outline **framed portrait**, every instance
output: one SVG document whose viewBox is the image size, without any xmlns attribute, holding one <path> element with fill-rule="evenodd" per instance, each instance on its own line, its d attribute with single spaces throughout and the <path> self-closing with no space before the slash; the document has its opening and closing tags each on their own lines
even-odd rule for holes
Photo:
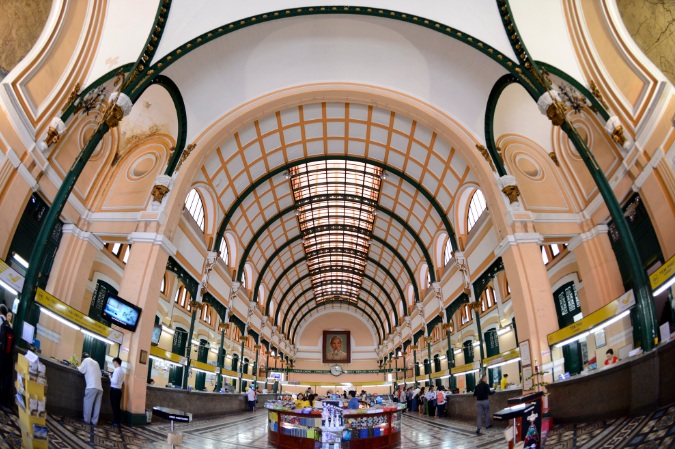
<svg viewBox="0 0 675 449">
<path fill-rule="evenodd" d="M 350 331 L 323 331 L 322 358 L 323 363 L 351 363 Z"/>
<path fill-rule="evenodd" d="M 148 356 L 148 352 L 144 350 L 141 350 L 140 352 L 139 359 L 139 363 L 142 364 L 147 364 Z"/>
</svg>

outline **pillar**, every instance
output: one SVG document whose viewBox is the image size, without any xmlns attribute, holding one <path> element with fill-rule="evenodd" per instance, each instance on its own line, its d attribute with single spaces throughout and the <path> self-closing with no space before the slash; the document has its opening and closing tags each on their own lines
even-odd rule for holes
<svg viewBox="0 0 675 449">
<path fill-rule="evenodd" d="M 577 261 L 579 269 L 579 277 L 582 282 L 585 293 L 580 299 L 583 316 L 586 316 L 620 296 L 624 290 L 618 265 L 607 233 L 608 229 L 607 225 L 598 225 L 590 231 L 576 236 L 569 241 L 568 250 L 572 251 Z"/>
<path fill-rule="evenodd" d="M 63 235 L 54 262 L 46 290 L 57 298 L 88 316 L 91 299 L 87 297 L 87 286 L 90 281 L 92 268 L 96 254 L 103 249 L 103 243 L 91 233 L 82 231 L 73 224 L 66 224 L 63 228 Z M 79 359 L 82 350 L 83 334 L 47 316 L 42 316 L 39 324 L 61 335 L 60 343 L 56 344 L 41 337 L 44 352 L 58 359 L 69 359 L 74 353 Z"/>
<path fill-rule="evenodd" d="M 161 282 L 165 272 L 169 255 L 175 254 L 175 249 L 165 236 L 153 233 L 139 232 L 130 233 L 130 239 L 133 246 L 119 289 L 119 296 L 143 309 L 136 332 L 132 333 L 126 330 L 123 345 L 128 348 L 128 361 L 131 371 L 126 373 L 124 388 L 123 408 L 127 414 L 127 421 L 133 423 L 145 423 L 147 364 L 140 364 L 141 351 L 145 352 L 145 358 L 149 354 L 151 338 L 159 299 Z"/>
<path fill-rule="evenodd" d="M 540 247 L 541 235 L 533 233 L 524 233 L 507 236 L 497 247 L 496 255 L 502 257 L 506 274 L 511 290 L 512 306 L 518 326 L 519 341 L 529 340 L 532 364 L 537 360 L 539 365 L 549 362 L 551 358 L 546 335 L 558 330 L 557 317 L 549 279 L 546 269 L 541 259 L 541 252 Z"/>
</svg>

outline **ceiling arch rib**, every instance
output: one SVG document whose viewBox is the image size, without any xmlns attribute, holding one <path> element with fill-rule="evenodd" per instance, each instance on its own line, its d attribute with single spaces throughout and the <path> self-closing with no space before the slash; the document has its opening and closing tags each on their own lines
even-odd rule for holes
<svg viewBox="0 0 675 449">
<path fill-rule="evenodd" d="M 218 167 L 210 167 L 207 172 L 213 173 L 214 190 L 221 193 L 223 210 L 227 210 L 219 227 L 214 245 L 218 245 L 234 214 L 254 191 L 267 182 L 267 191 L 275 188 L 273 181 L 276 176 L 288 171 L 297 165 L 316 161 L 336 159 L 365 162 L 394 175 L 413 187 L 424 199 L 430 203 L 451 239 L 453 248 L 457 248 L 454 230 L 448 218 L 457 188 L 469 173 L 467 165 L 452 148 L 430 131 L 425 130 L 424 142 L 417 142 L 414 137 L 421 133 L 422 125 L 399 125 L 407 131 L 389 128 L 385 129 L 392 137 L 387 138 L 390 142 L 387 149 L 391 154 L 385 157 L 379 154 L 369 158 L 356 154 L 350 154 L 350 144 L 361 146 L 365 143 L 384 149 L 381 143 L 344 136 L 331 136 L 331 142 L 340 139 L 346 148 L 342 154 L 328 154 L 328 149 L 323 149 L 326 154 L 319 156 L 307 156 L 291 163 L 282 161 L 287 155 L 276 154 L 290 152 L 289 143 L 284 143 L 273 150 L 263 149 L 263 141 L 272 137 L 278 140 L 287 135 L 303 135 L 316 132 L 307 130 L 308 123 L 304 122 L 295 126 L 277 127 L 251 141 L 249 137 L 240 137 L 246 130 L 235 134 L 238 143 L 227 142 L 224 146 L 228 151 L 218 148 L 205 165 Z M 242 165 L 245 154 L 257 154 L 249 157 L 257 166 L 261 161 L 269 168 L 261 177 L 249 171 L 252 164 Z M 243 185 L 239 193 L 221 186 L 222 177 Z M 354 119 L 354 125 L 376 127 L 371 121 Z M 351 118 L 342 118 L 345 127 L 352 123 Z M 298 144 L 307 145 L 312 142 L 291 142 L 296 149 Z M 394 144 L 407 148 L 397 149 Z M 247 141 L 245 145 L 238 142 L 242 140 Z M 269 128 L 277 125 L 264 124 Z M 406 170 L 417 175 L 412 177 Z M 257 128 L 263 125 L 256 121 Z M 289 142 L 297 139 L 289 137 Z M 418 154 L 425 151 L 429 154 Z"/>
<path fill-rule="evenodd" d="M 432 259 L 426 245 L 407 222 L 380 205 L 376 205 L 376 211 L 380 211 L 390 217 L 403 228 L 406 232 L 413 240 L 427 264 L 432 264 Z M 248 257 L 261 235 L 276 221 L 293 211 L 293 207 L 289 206 L 281 211 L 262 225 L 251 239 L 243 253 L 237 273 L 237 278 L 241 276 L 241 271 L 248 260 Z M 315 247 L 305 246 L 305 253 L 308 258 L 318 255 L 330 253 L 339 253 L 350 254 L 356 257 L 363 253 L 348 245 L 346 246 L 337 245 L 337 241 L 335 245 L 330 245 L 327 247 Z M 378 215 L 377 222 L 378 227 L 385 236 L 391 235 L 394 232 L 398 232 L 392 240 L 398 242 L 402 242 L 401 231 L 394 228 L 390 225 L 385 225 L 382 223 L 382 217 Z M 334 197 L 330 195 L 322 195 L 312 204 L 318 204 L 322 198 Z M 323 206 L 319 205 L 314 207 L 320 212 L 323 208 L 329 208 L 335 206 Z M 346 207 L 351 210 L 359 210 L 351 206 Z M 339 195 L 333 196 L 339 200 L 343 197 Z M 259 279 L 262 279 L 263 270 L 259 275 Z M 330 225 L 332 228 L 336 225 Z"/>
<path fill-rule="evenodd" d="M 385 329 L 382 321 L 373 308 L 370 306 L 373 316 L 370 315 L 368 310 L 354 304 L 346 304 L 342 302 L 327 301 L 320 304 L 316 304 L 308 310 L 298 319 L 296 314 L 294 315 L 292 323 L 295 323 L 292 332 L 289 330 L 289 341 L 296 341 L 295 337 L 299 326 L 303 323 L 303 319 L 309 315 L 315 310 L 322 309 L 329 310 L 329 306 L 341 306 L 339 309 L 331 309 L 350 313 L 352 308 L 356 309 L 364 314 L 373 323 L 374 329 L 378 329 L 375 319 L 378 321 L 382 330 L 382 334 L 376 332 L 379 345 L 386 337 Z"/>
<path fill-rule="evenodd" d="M 368 257 L 367 259 L 368 265 L 367 266 L 369 269 L 371 264 L 382 270 L 380 271 L 388 277 L 386 279 L 392 283 L 394 288 L 399 291 L 399 295 L 403 295 L 403 291 L 395 276 L 382 264 L 378 260 Z M 307 260 L 305 256 L 287 266 L 281 274 L 277 276 L 274 283 L 270 289 L 268 296 L 268 298 L 273 296 L 281 281 L 286 278 L 288 274 L 292 271 L 299 265 Z M 371 277 L 375 277 L 377 273 L 370 273 Z M 255 294 L 253 302 L 257 302 L 257 296 Z M 380 281 L 386 289 L 386 287 L 380 279 Z M 297 269 L 295 273 L 299 273 Z"/>
<path fill-rule="evenodd" d="M 403 268 L 407 274 L 414 289 L 416 301 L 419 301 L 416 279 L 413 272 L 402 255 L 390 244 L 377 236 L 372 237 L 373 242 L 383 246 L 383 248 L 390 252 Z M 267 259 L 260 272 L 253 295 L 256 295 L 260 284 L 264 275 L 266 274 L 272 262 L 276 260 L 282 252 L 294 243 L 300 242 L 302 236 L 296 236 L 296 237 L 283 243 L 280 247 L 276 249 L 272 255 Z M 267 315 L 272 301 L 273 299 L 271 293 L 267 298 L 265 306 L 265 312 Z M 407 307 L 404 302 L 404 312 L 407 316 Z M 282 276 L 276 279 L 281 280 Z"/>
<path fill-rule="evenodd" d="M 384 323 L 387 323 L 390 332 L 393 327 L 393 323 L 390 321 L 388 312 L 386 314 L 386 309 L 376 296 L 366 289 L 362 289 L 362 292 L 374 299 L 375 303 L 381 307 L 379 311 L 368 300 L 361 301 L 357 304 L 341 301 L 330 301 L 317 304 L 319 306 L 329 303 L 341 304 L 346 307 L 361 305 L 366 305 L 378 316 L 384 315 L 385 321 L 381 322 L 382 337 L 385 338 L 388 329 L 384 327 Z M 313 292 L 313 287 L 310 283 L 302 291 L 295 293 L 295 298 L 289 305 L 289 312 L 297 302 L 297 301 L 309 294 Z M 286 314 L 284 320 L 281 324 L 281 332 L 284 333 L 286 325 L 288 314 Z M 313 300 L 313 296 L 303 303 L 303 306 Z M 274 326 L 279 325 L 275 318 Z M 306 277 L 302 280 L 307 280 L 310 278 Z M 301 309 L 299 307 L 296 312 Z"/>
<path fill-rule="evenodd" d="M 387 207 L 367 199 L 363 200 L 355 195 L 343 194 L 321 194 L 300 200 L 299 205 L 294 206 L 296 211 L 310 203 L 317 213 L 321 213 L 323 208 L 328 210 L 335 206 L 330 203 L 340 202 L 349 210 L 357 210 L 365 205 L 375 208 L 377 212 L 383 212 L 394 220 L 409 233 L 422 253 L 428 265 L 433 268 L 433 260 L 427 248 L 433 246 L 433 236 L 442 225 L 432 214 L 433 204 L 426 208 L 419 202 L 420 198 L 413 197 L 418 192 L 417 187 L 407 188 L 408 184 L 403 183 L 403 178 L 392 175 L 388 176 L 400 180 L 399 185 L 392 185 L 388 187 L 386 197 Z M 242 255 L 237 272 L 239 276 L 255 243 L 258 239 L 275 220 L 292 211 L 294 207 L 289 204 L 273 217 L 261 224 L 258 216 L 246 219 L 245 228 L 236 225 L 236 232 L 244 237 L 257 228 Z M 283 188 L 276 186 L 270 189 L 281 206 L 288 203 L 288 196 Z M 260 216 L 267 215 L 273 206 L 261 204 L 259 200 L 255 213 Z M 410 223 L 414 224 L 418 229 L 423 230 L 425 236 L 424 241 Z M 362 234 L 367 233 L 368 229 L 350 228 L 353 232 Z M 253 205 L 246 209 L 246 214 L 253 209 Z M 227 216 L 220 226 L 226 225 Z M 436 278 L 432 272 L 432 282 Z M 403 203 L 410 203 L 405 207 Z M 240 205 L 244 207 L 243 201 Z"/>
<path fill-rule="evenodd" d="M 282 332 L 289 331 L 292 324 L 297 321 L 298 314 L 305 307 L 310 304 L 321 306 L 325 304 L 341 305 L 343 307 L 350 307 L 362 305 L 366 306 L 379 316 L 383 318 L 381 330 L 383 340 L 386 338 L 387 333 L 392 332 L 395 327 L 389 318 L 389 314 L 377 297 L 370 291 L 362 287 L 360 294 L 373 298 L 382 310 L 378 311 L 375 306 L 364 298 L 356 304 L 342 301 L 335 301 L 331 300 L 318 303 L 313 302 L 313 296 L 307 298 L 307 295 L 313 291 L 311 286 L 298 294 L 289 305 L 289 313 L 285 316 L 281 326 Z M 294 308 L 297 303 L 298 307 Z M 388 326 L 384 326 L 385 322 Z"/>
<path fill-rule="evenodd" d="M 291 294 L 298 285 L 302 285 L 304 281 L 311 279 L 311 275 L 307 273 L 293 282 L 283 293 L 275 308 L 276 309 L 273 323 L 275 325 L 279 325 L 279 317 L 284 303 L 289 294 Z M 394 301 L 389 294 L 377 280 L 366 274 L 363 276 L 374 284 L 382 293 L 391 307 L 389 311 L 394 311 L 396 310 Z M 355 291 L 362 290 L 372 297 L 381 307 L 383 312 L 388 312 L 388 310 L 376 295 L 373 294 L 372 289 L 366 289 L 360 284 L 354 288 Z M 287 305 L 287 307 L 283 310 L 290 310 L 295 303 L 295 299 Z M 394 314 L 394 325 L 398 325 L 399 323 L 397 314 Z M 285 313 L 283 324 L 288 316 Z"/>
</svg>

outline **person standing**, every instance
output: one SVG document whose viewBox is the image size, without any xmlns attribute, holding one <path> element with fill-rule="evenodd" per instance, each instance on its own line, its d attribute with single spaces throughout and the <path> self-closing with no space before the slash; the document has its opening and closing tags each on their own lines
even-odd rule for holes
<svg viewBox="0 0 675 449">
<path fill-rule="evenodd" d="M 427 416 L 434 416 L 436 411 L 436 392 L 434 391 L 434 387 L 432 384 L 426 394 L 426 412 Z"/>
<path fill-rule="evenodd" d="M 438 389 L 436 396 L 437 413 L 436 417 L 441 418 L 445 417 L 445 409 L 446 401 L 445 388 L 442 384 Z"/>
<path fill-rule="evenodd" d="M 490 421 L 490 407 L 489 396 L 495 393 L 489 386 L 487 383 L 487 375 L 483 375 L 478 385 L 475 387 L 474 394 L 477 400 L 477 429 L 476 434 L 480 436 L 480 430 L 484 421 L 486 429 L 493 427 Z"/>
<path fill-rule="evenodd" d="M 250 412 L 254 412 L 255 403 L 256 399 L 256 392 L 252 385 L 250 386 L 247 392 L 247 397 L 249 410 Z"/>
<path fill-rule="evenodd" d="M 86 385 L 85 390 L 83 405 L 84 422 L 95 426 L 98 422 L 103 391 L 101 381 L 101 370 L 98 362 L 91 358 L 87 352 L 82 354 L 82 361 L 78 369 L 84 376 Z"/>
<path fill-rule="evenodd" d="M 5 304 L 0 304 L 0 404 L 6 406 L 10 406 L 13 402 L 14 391 L 12 386 L 14 366 L 13 354 L 14 348 L 14 332 L 11 325 L 7 320 L 8 310 Z"/>
<path fill-rule="evenodd" d="M 119 357 L 115 357 L 113 360 L 114 371 L 111 377 L 110 386 L 110 396 L 111 406 L 113 413 L 113 422 L 112 427 L 119 428 L 121 424 L 121 410 L 122 388 L 124 380 L 124 371 L 122 367 L 122 361 Z"/>
<path fill-rule="evenodd" d="M 356 391 L 353 390 L 349 392 L 349 394 L 351 398 L 348 403 L 348 409 L 358 410 L 359 408 L 359 401 L 356 397 Z"/>
<path fill-rule="evenodd" d="M 500 385 L 501 390 L 506 390 L 507 388 L 510 384 L 508 380 L 508 374 L 504 374 L 502 379 Z"/>
</svg>

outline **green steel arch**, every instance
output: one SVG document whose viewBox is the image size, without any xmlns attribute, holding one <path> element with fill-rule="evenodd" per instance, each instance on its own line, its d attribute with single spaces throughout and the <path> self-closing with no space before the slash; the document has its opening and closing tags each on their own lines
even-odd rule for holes
<svg viewBox="0 0 675 449">
<path fill-rule="evenodd" d="M 298 235 L 281 245 L 266 261 L 258 277 L 256 284 L 254 295 L 257 295 L 257 292 L 262 281 L 263 276 L 270 264 L 282 251 L 295 242 L 302 240 L 302 236 Z M 414 276 L 410 268 L 403 257 L 387 242 L 379 237 L 373 235 L 372 239 L 381 244 L 393 254 L 397 258 L 409 275 L 416 294 L 416 301 L 419 301 L 417 288 Z M 268 297 L 265 306 L 265 314 L 268 311 L 272 300 L 272 296 L 268 294 Z M 403 303 L 404 309 L 404 314 L 407 315 L 407 303 L 404 299 Z"/>
<path fill-rule="evenodd" d="M 293 205 L 283 209 L 264 223 L 252 237 L 242 254 L 235 278 L 240 279 L 250 252 L 256 242 L 267 229 L 270 226 L 287 214 L 295 210 L 295 206 Z M 409 224 L 392 212 L 377 203 L 376 209 L 386 214 L 392 218 L 404 228 L 413 238 L 419 247 L 429 267 L 430 274 L 434 266 L 431 256 L 421 240 Z M 435 276 L 431 275 L 433 281 Z"/>
<path fill-rule="evenodd" d="M 240 195 L 239 195 L 226 214 L 217 232 L 213 248 L 218 248 L 223 237 L 225 231 L 234 213 L 247 197 L 258 187 L 273 177 L 282 173 L 297 165 L 318 161 L 331 160 L 345 160 L 366 163 L 376 166 L 397 176 L 419 190 L 439 216 L 445 227 L 451 241 L 453 249 L 458 249 L 457 245 L 454 230 L 445 212 L 440 205 L 431 194 L 419 183 L 413 178 L 396 168 L 379 161 L 351 155 L 320 155 L 322 156 L 310 157 L 280 166 L 268 172 L 260 178 L 250 184 L 248 188 Z M 435 281 L 435 270 L 431 269 L 432 282 Z M 433 263 L 428 265 L 433 268 Z"/>
<path fill-rule="evenodd" d="M 290 341 L 295 341 L 295 337 L 297 332 L 298 327 L 300 324 L 302 319 L 314 310 L 328 305 L 332 305 L 341 302 L 337 301 L 326 301 L 312 307 L 298 320 L 289 336 Z M 357 309 L 364 313 L 371 321 L 376 329 L 377 327 L 372 316 L 368 315 L 367 311 L 357 305 L 351 304 L 349 306 Z M 378 333 L 375 334 L 378 336 L 378 344 L 380 344 L 385 337 L 384 332 L 384 327 L 380 318 L 376 313 L 375 316 L 379 320 L 382 327 L 383 334 L 382 336 Z M 294 316 L 294 322 L 295 320 L 295 314 Z M 371 304 L 365 303 L 369 305 Z"/>
<path fill-rule="evenodd" d="M 281 310 L 281 307 L 289 293 L 299 284 L 312 276 L 308 273 L 293 282 L 285 291 L 277 305 L 273 324 L 278 326 L 279 320 L 279 314 Z M 394 302 L 391 297 L 378 281 L 364 273 L 364 277 L 372 281 L 385 295 L 394 312 L 396 311 Z M 365 289 L 361 286 L 359 286 L 361 290 L 366 291 L 381 307 L 383 312 L 386 310 L 383 303 L 374 295 L 370 291 Z M 287 310 L 289 310 L 294 305 L 297 298 L 288 305 Z M 282 323 L 282 329 L 284 329 L 287 316 L 286 314 Z M 396 325 L 398 325 L 398 317 L 396 313 L 394 315 Z M 313 290 L 313 286 L 309 288 Z"/>
<path fill-rule="evenodd" d="M 308 259 L 306 257 L 302 257 L 295 261 L 286 268 L 277 278 L 268 293 L 268 298 L 272 298 L 274 293 L 280 282 L 290 271 L 301 263 L 306 261 Z M 372 263 L 382 270 L 392 281 L 403 298 L 403 290 L 398 283 L 395 277 L 378 261 L 370 257 L 367 257 L 367 261 Z M 256 290 L 254 293 L 253 302 L 257 302 L 258 295 Z"/>
</svg>

